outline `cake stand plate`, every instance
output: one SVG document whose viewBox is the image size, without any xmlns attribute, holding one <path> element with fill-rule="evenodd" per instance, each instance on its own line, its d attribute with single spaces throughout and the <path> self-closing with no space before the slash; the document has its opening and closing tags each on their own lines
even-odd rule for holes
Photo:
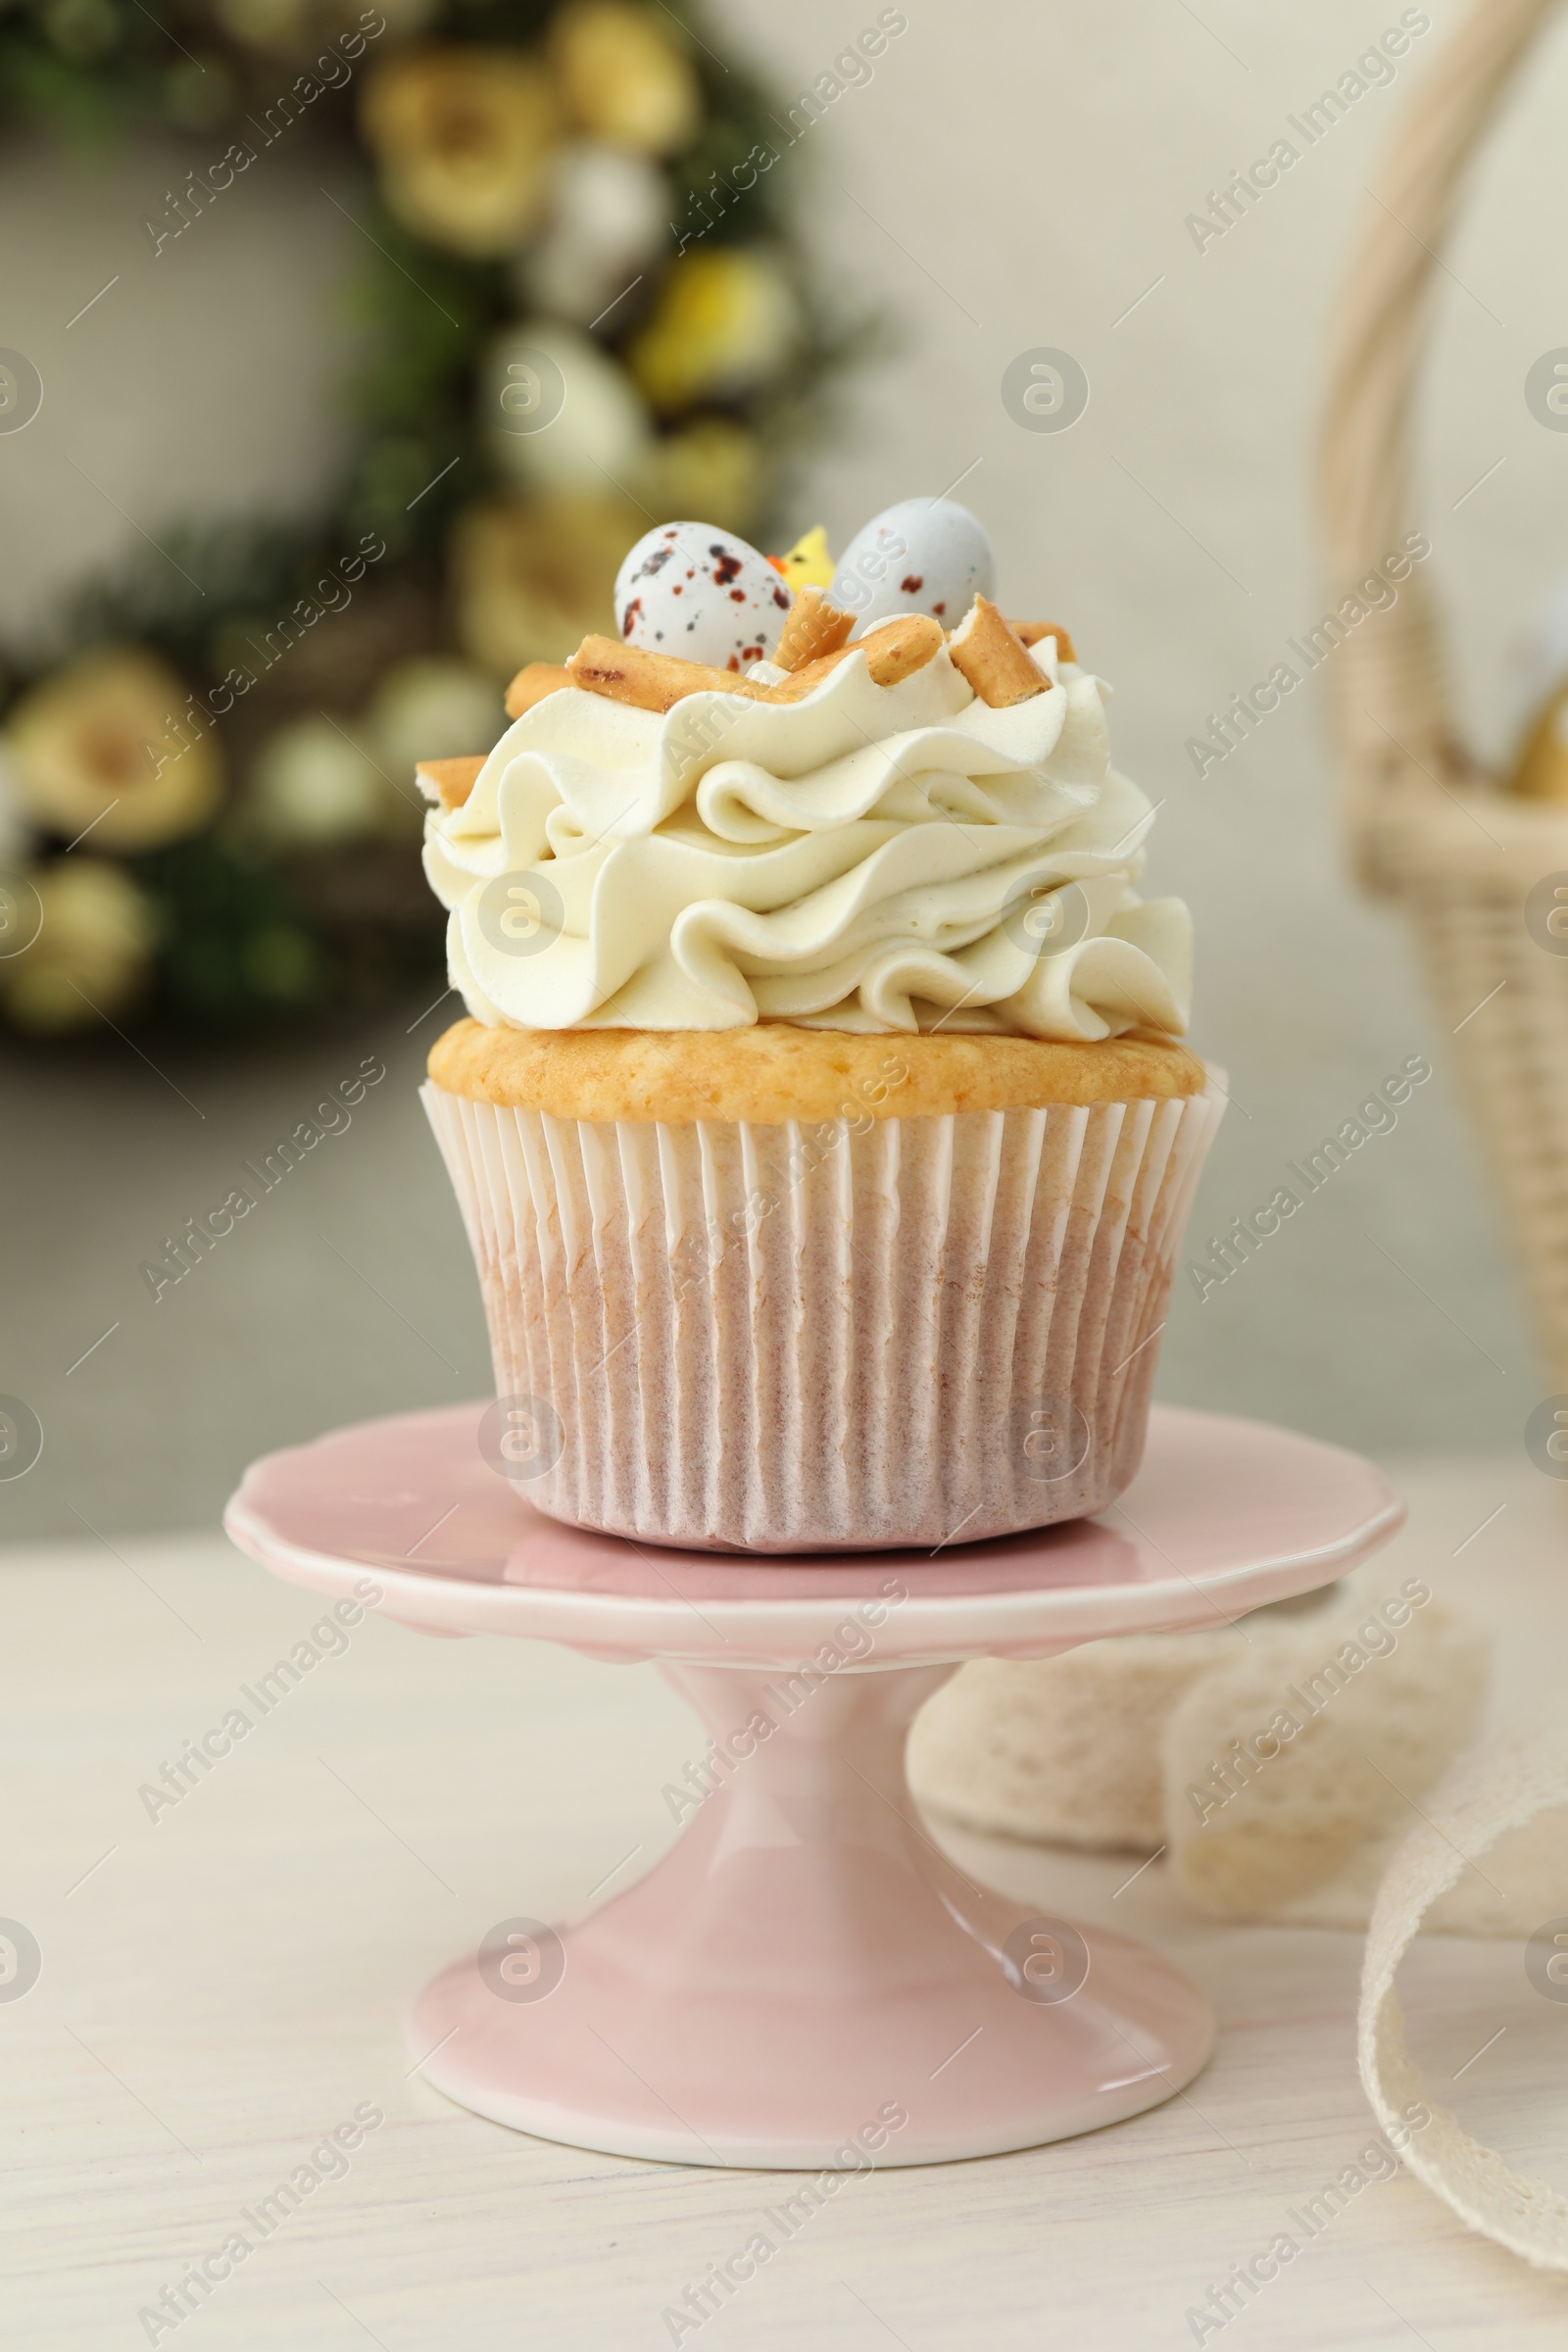
<svg viewBox="0 0 1568 2352">
<path fill-rule="evenodd" d="M 903 1748 L 913 1714 L 966 1657 L 1043 1658 L 1104 1636 L 1215 1625 L 1332 1581 L 1391 1538 L 1403 1512 L 1379 1471 L 1352 1454 L 1257 1424 L 1156 1406 L 1142 1470 L 1122 1500 L 1097 1519 L 939 1551 L 753 1558 L 658 1548 L 565 1527 L 538 1513 L 479 1450 L 477 1403 L 353 1427 L 253 1465 L 224 1518 L 234 1543 L 277 1575 L 334 1596 L 368 1579 L 383 1614 L 429 1634 L 498 1633 L 558 1642 L 607 1661 L 653 1659 L 704 1721 L 708 1759 L 669 1799 L 684 1824 L 673 1848 L 636 1884 L 568 1925 L 510 1919 L 424 1986 L 410 2017 L 410 2042 L 427 2080 L 468 2109 L 542 2137 L 621 2155 L 691 2163 L 824 2171 L 966 2158 L 1035 2145 L 1127 2118 L 1177 2092 L 1207 2060 L 1216 2031 L 1208 2005 L 1179 1970 L 1128 1938 L 1040 1914 L 969 1880 L 922 1829 L 904 1777 Z"/>
</svg>

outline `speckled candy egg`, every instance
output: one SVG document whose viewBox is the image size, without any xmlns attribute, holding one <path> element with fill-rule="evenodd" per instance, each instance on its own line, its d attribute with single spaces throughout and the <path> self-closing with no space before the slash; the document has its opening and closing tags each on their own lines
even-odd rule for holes
<svg viewBox="0 0 1568 2352">
<path fill-rule="evenodd" d="M 688 521 L 660 525 L 640 539 L 624 559 L 615 583 L 614 604 L 623 642 L 713 666 L 741 671 L 770 655 L 777 643 L 792 601 L 792 593 L 765 557 L 744 541 L 710 524 Z"/>
<path fill-rule="evenodd" d="M 964 507 L 943 500 L 916 497 L 892 506 L 860 529 L 840 560 L 829 595 L 834 606 L 854 612 L 863 626 L 913 612 L 932 614 L 950 629 L 962 620 L 976 594 L 995 594 L 995 560 L 989 536 L 977 518 Z"/>
</svg>

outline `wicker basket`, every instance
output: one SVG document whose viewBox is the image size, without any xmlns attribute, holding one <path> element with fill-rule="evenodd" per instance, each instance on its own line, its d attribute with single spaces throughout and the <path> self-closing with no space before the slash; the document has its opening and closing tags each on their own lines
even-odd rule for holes
<svg viewBox="0 0 1568 2352">
<path fill-rule="evenodd" d="M 1526 1272 L 1530 1299 L 1554 1386 L 1568 1392 L 1568 956 L 1544 951 L 1526 926 L 1526 899 L 1546 875 L 1568 875 L 1568 808 L 1506 797 L 1481 768 L 1459 737 L 1435 615 L 1419 571 L 1402 585 L 1396 604 L 1366 618 L 1325 664 L 1341 777 L 1342 810 L 1363 880 L 1406 906 Z M 1417 384 L 1439 259 L 1463 190 L 1465 171 L 1534 38 L 1555 12 L 1556 0 L 1482 0 L 1425 80 L 1382 174 L 1347 285 L 1324 411 L 1319 482 L 1329 575 L 1338 597 L 1375 565 L 1420 518 L 1408 474 Z"/>
</svg>

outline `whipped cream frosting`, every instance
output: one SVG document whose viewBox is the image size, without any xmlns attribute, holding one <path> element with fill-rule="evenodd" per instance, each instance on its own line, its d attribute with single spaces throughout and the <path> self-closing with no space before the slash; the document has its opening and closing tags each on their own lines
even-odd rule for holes
<svg viewBox="0 0 1568 2352">
<path fill-rule="evenodd" d="M 571 687 L 537 703 L 502 736 L 462 806 L 429 813 L 424 867 L 448 913 L 449 973 L 471 1014 L 491 1026 L 722 1030 L 770 1019 L 834 1030 L 985 1032 L 1089 1042 L 1140 1027 L 1179 1034 L 1188 1025 L 1192 925 L 1183 902 L 1137 895 L 1153 808 L 1111 764 L 1102 683 L 1043 640 L 1035 654 L 1048 690 L 1006 710 L 987 707 L 943 652 L 898 685 L 879 687 L 854 653 L 801 702 L 772 704 L 705 691 L 661 715 Z"/>
</svg>

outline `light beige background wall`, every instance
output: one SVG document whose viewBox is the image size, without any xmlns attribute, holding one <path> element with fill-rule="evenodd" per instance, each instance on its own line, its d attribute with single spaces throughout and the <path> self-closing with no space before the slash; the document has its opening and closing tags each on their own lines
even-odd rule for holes
<svg viewBox="0 0 1568 2352">
<path fill-rule="evenodd" d="M 1390 0 L 1219 0 L 907 6 L 908 28 L 803 144 L 820 247 L 846 303 L 887 311 L 902 340 L 853 387 L 843 442 L 805 469 L 795 513 L 842 539 L 882 504 L 956 481 L 996 536 L 1009 605 L 1068 619 L 1088 660 L 1113 681 L 1117 759 L 1162 802 L 1151 879 L 1191 899 L 1200 941 L 1198 1043 L 1231 1069 L 1236 1101 L 1199 1202 L 1200 1238 L 1267 1199 L 1281 1173 L 1411 1053 L 1439 1065 L 1400 1118 L 1206 1303 L 1179 1285 L 1159 1376 L 1166 1396 L 1269 1415 L 1374 1448 L 1511 1442 L 1542 1391 L 1480 1169 L 1402 935 L 1347 887 L 1330 831 L 1328 760 L 1312 689 L 1298 691 L 1250 743 L 1200 781 L 1183 746 L 1233 691 L 1258 680 L 1322 608 L 1312 550 L 1308 455 L 1325 335 L 1368 174 L 1456 10 L 1439 0 L 1392 87 L 1373 89 L 1239 225 L 1200 255 L 1183 222 L 1224 176 L 1255 157 L 1401 13 Z M 249 1454 L 336 1421 L 482 1389 L 483 1337 L 457 1217 L 412 1092 L 435 1014 L 407 1037 L 401 1020 L 250 1061 L 225 1053 L 167 1065 L 172 1085 L 116 1043 L 84 1061 L 10 1058 L 3 1070 L 3 1378 L 43 1414 L 49 1442 L 38 1469 L 0 1492 L 0 1533 L 157 1525 L 208 1517 Z M 303 497 L 329 454 L 322 360 L 342 241 L 312 180 L 275 173 L 156 268 L 137 247 L 135 218 L 168 178 L 156 157 L 97 173 L 14 158 L 0 167 L 5 329 L 59 388 L 36 427 L 0 443 L 0 626 L 36 625 L 47 590 L 124 532 L 71 460 L 153 531 L 190 505 Z M 1503 737 L 1510 640 L 1568 563 L 1568 440 L 1535 424 L 1521 395 L 1530 361 L 1568 338 L 1561 165 L 1568 61 L 1560 38 L 1545 49 L 1490 157 L 1444 287 L 1418 515 L 1454 611 L 1454 661 L 1488 748 Z M 346 1134 L 325 1145 L 197 1273 L 155 1307 L 136 1274 L 143 1255 L 369 1051 L 390 1064 Z M 869 2 L 731 0 L 718 21 L 794 94 L 877 15 Z M 1026 433 L 1003 410 L 999 381 L 1016 354 L 1046 345 L 1073 352 L 1093 385 L 1088 414 L 1066 434 Z M 122 284 L 68 334 L 63 320 L 118 269 Z"/>
</svg>

